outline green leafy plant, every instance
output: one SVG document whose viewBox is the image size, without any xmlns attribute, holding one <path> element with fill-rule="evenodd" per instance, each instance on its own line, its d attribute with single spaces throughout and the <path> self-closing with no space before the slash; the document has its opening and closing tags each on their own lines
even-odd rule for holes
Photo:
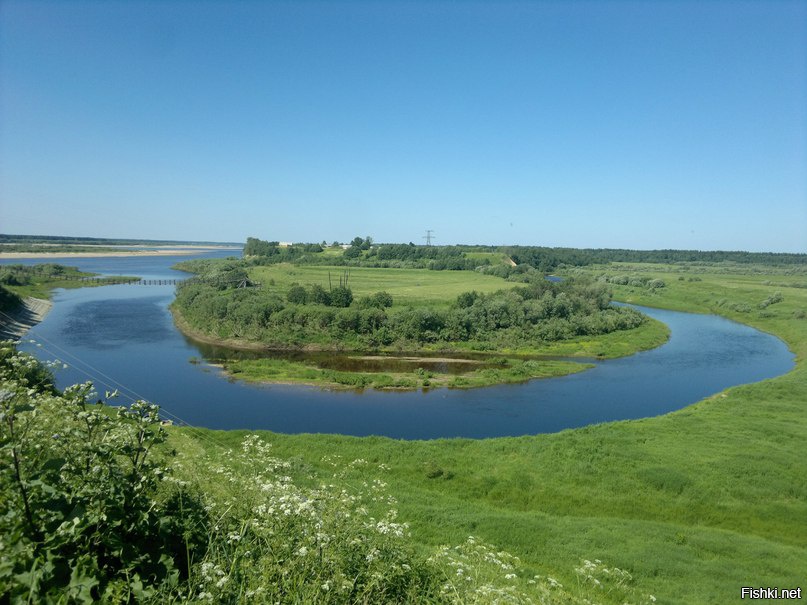
<svg viewBox="0 0 807 605">
<path fill-rule="evenodd" d="M 91 403 L 97 397 L 90 382 L 70 387 L 61 395 L 54 395 L 48 382 L 34 382 L 43 372 L 19 372 L 20 367 L 39 365 L 31 357 L 14 352 L 8 344 L 3 345 L 4 362 L 0 368 L 3 388 L 0 392 L 0 490 L 4 496 L 0 501 L 0 593 L 14 601 L 47 601 L 93 602 L 99 599 L 127 602 L 153 595 L 156 586 L 175 587 L 181 574 L 172 560 L 188 547 L 182 537 L 182 519 L 166 510 L 168 501 L 158 499 L 158 488 L 169 471 L 153 452 L 165 440 L 156 405 L 141 401 L 116 411 L 106 405 Z"/>
</svg>

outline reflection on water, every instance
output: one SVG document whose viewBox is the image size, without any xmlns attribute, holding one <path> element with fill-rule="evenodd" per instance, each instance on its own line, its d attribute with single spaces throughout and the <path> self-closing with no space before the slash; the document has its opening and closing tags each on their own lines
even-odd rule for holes
<svg viewBox="0 0 807 605">
<path fill-rule="evenodd" d="M 377 373 L 386 372 L 412 372 L 420 368 L 431 372 L 456 375 L 475 370 L 500 365 L 495 363 L 465 359 L 452 360 L 443 357 L 431 359 L 422 356 L 416 357 L 405 354 L 401 355 L 365 356 L 335 352 L 287 351 L 248 351 L 234 350 L 202 344 L 189 339 L 200 351 L 207 362 L 216 363 L 234 359 L 275 359 L 302 363 L 320 368 L 341 371 Z"/>
<path fill-rule="evenodd" d="M 368 354 L 346 353 L 329 351 L 273 350 L 254 350 L 238 349 L 204 343 L 185 336 L 187 343 L 199 350 L 206 362 L 217 364 L 230 360 L 276 359 L 302 363 L 324 369 L 357 372 L 412 372 L 420 368 L 427 371 L 444 374 L 457 375 L 476 370 L 488 368 L 501 367 L 507 361 L 501 354 L 473 352 L 463 353 L 429 352 L 388 352 Z M 546 360 L 566 360 L 578 362 L 593 362 L 592 358 L 549 356 L 507 355 L 507 358 Z"/>
<path fill-rule="evenodd" d="M 416 351 L 382 352 L 367 354 L 327 351 L 271 350 L 240 349 L 206 343 L 184 336 L 188 345 L 197 348 L 207 362 L 217 364 L 230 360 L 276 359 L 303 363 L 325 369 L 358 372 L 412 372 L 420 368 L 430 372 L 453 375 L 458 375 L 471 371 L 489 368 L 502 367 L 508 359 L 555 361 L 571 361 L 581 363 L 592 363 L 598 360 L 591 357 L 574 357 L 551 355 L 538 355 L 504 354 L 492 352 L 448 352 Z"/>
<path fill-rule="evenodd" d="M 778 338 L 718 317 L 649 309 L 641 310 L 671 326 L 671 340 L 659 348 L 621 359 L 599 362 L 593 369 L 571 376 L 472 390 L 437 389 L 427 392 L 332 392 L 309 387 L 247 384 L 239 381 L 228 382 L 217 368 L 207 363 L 189 364 L 191 358 L 220 359 L 221 353 L 186 339 L 175 329 L 167 307 L 173 299 L 173 287 L 117 285 L 57 292 L 51 314 L 28 334 L 41 346 L 27 344 L 22 347 L 44 359 L 60 358 L 71 366 L 56 375 L 60 386 L 95 378 L 99 391 L 121 388 L 121 392 L 157 402 L 165 412 L 194 425 L 223 429 L 266 429 L 281 432 L 322 432 L 361 435 L 375 434 L 408 439 L 447 437 L 487 437 L 551 432 L 603 421 L 653 416 L 675 410 L 733 385 L 761 380 L 788 372 L 794 365 L 793 355 Z M 170 269 L 170 265 L 184 258 L 141 257 L 137 258 L 70 259 L 68 263 L 84 270 L 166 279 L 185 275 Z M 372 361 L 387 369 L 392 364 L 446 364 L 446 372 L 460 364 L 448 361 L 418 362 L 397 359 Z M 341 369 L 351 369 L 357 360 L 320 353 L 320 362 L 335 364 Z"/>
<path fill-rule="evenodd" d="M 93 301 L 77 305 L 71 309 L 61 332 L 64 343 L 70 346 L 80 346 L 101 349 L 124 346 L 128 343 L 148 343 L 157 344 L 170 338 L 172 331 L 170 326 L 163 321 L 164 311 L 160 296 L 130 300 L 118 300 L 113 306 L 106 301 Z"/>
</svg>

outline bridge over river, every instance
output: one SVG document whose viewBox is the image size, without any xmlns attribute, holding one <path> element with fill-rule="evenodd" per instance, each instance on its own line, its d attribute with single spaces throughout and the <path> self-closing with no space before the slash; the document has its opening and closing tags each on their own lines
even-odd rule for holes
<svg viewBox="0 0 807 605">
<path fill-rule="evenodd" d="M 155 286 L 175 286 L 182 283 L 188 283 L 210 281 L 194 277 L 183 279 L 145 279 L 134 277 L 112 277 L 69 277 L 61 278 L 61 281 L 75 281 L 90 285 L 132 285 Z M 228 286 L 239 288 L 247 288 L 260 287 L 262 284 L 246 279 L 228 281 Z"/>
</svg>

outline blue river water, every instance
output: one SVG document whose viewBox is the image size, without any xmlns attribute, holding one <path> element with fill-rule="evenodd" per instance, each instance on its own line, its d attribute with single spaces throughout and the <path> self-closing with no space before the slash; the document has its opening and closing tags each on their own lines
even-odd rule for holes
<svg viewBox="0 0 807 605">
<path fill-rule="evenodd" d="M 262 429 L 288 433 L 337 433 L 361 436 L 378 435 L 407 439 L 454 437 L 480 438 L 553 432 L 600 422 L 655 416 L 681 408 L 733 385 L 753 382 L 781 375 L 794 367 L 794 356 L 779 338 L 719 317 L 643 308 L 641 310 L 672 328 L 669 342 L 653 350 L 620 359 L 598 362 L 594 368 L 571 376 L 472 390 L 437 389 L 423 392 L 330 391 L 312 387 L 249 384 L 226 377 L 218 368 L 204 361 L 201 349 L 175 329 L 168 307 L 174 296 L 174 286 L 117 285 L 55 292 L 52 312 L 27 334 L 21 347 L 44 360 L 59 359 L 69 367 L 56 371 L 58 386 L 93 379 L 99 393 L 117 388 L 121 391 L 120 405 L 139 397 L 160 404 L 165 415 L 179 423 L 218 429 Z M 159 279 L 185 278 L 187 274 L 170 269 L 175 262 L 192 257 L 143 257 L 123 257 L 48 259 L 97 273 Z M 218 251 L 193 257 L 230 256 L 233 251 Z M 13 261 L 31 263 L 41 260 Z"/>
</svg>

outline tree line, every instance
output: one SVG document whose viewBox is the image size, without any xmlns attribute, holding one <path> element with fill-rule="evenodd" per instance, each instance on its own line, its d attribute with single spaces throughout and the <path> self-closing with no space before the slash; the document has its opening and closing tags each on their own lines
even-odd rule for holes
<svg viewBox="0 0 807 605">
<path fill-rule="evenodd" d="M 472 270 L 492 264 L 490 260 L 469 258 L 468 254 L 474 252 L 492 252 L 505 254 L 517 265 L 529 266 L 539 271 L 551 272 L 563 266 L 576 267 L 612 262 L 659 263 L 676 263 L 685 262 L 761 264 L 780 265 L 807 264 L 807 254 L 733 251 L 595 249 L 536 246 L 430 246 L 409 244 L 376 244 L 370 236 L 354 238 L 340 255 L 321 255 L 326 246 L 322 244 L 298 244 L 281 248 L 278 242 L 271 242 L 249 237 L 244 249 L 244 255 L 255 258 L 260 265 L 281 262 L 297 262 L 303 264 L 328 264 L 352 266 L 423 268 L 435 270 Z"/>
<path fill-rule="evenodd" d="M 388 292 L 380 292 L 354 300 L 349 288 L 342 286 L 328 293 L 322 286 L 294 284 L 284 296 L 259 289 L 218 286 L 209 276 L 202 274 L 199 280 L 189 280 L 178 287 L 174 307 L 193 328 L 222 339 L 237 338 L 266 343 L 270 347 L 300 347 L 313 343 L 326 348 L 364 348 L 420 346 L 429 343 L 450 347 L 459 343 L 470 343 L 482 349 L 493 348 L 502 344 L 527 346 L 585 335 L 595 335 L 638 327 L 646 318 L 632 309 L 610 306 L 610 292 L 605 285 L 582 278 L 553 283 L 540 278 L 518 287 L 489 294 L 470 292 L 462 294 L 449 307 L 418 306 L 397 308 Z M 334 302 L 334 293 L 342 291 L 347 289 L 346 298 Z"/>
<path fill-rule="evenodd" d="M 667 249 L 659 250 L 598 249 L 597 249 L 582 250 L 591 257 L 596 263 L 613 262 L 657 263 L 665 264 L 669 263 L 692 262 L 717 263 L 728 262 L 746 264 L 786 265 L 801 264 L 807 264 L 807 254 L 763 252 L 678 250 Z"/>
</svg>

